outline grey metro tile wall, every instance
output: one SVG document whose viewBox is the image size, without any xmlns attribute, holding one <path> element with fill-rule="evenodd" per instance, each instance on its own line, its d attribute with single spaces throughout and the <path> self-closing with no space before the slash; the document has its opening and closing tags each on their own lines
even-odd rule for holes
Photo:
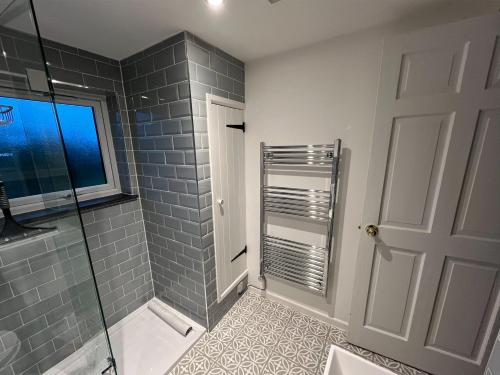
<svg viewBox="0 0 500 375">
<path fill-rule="evenodd" d="M 20 340 L 20 351 L 0 370 L 0 374 L 41 373 L 78 349 L 86 342 L 102 332 L 101 320 L 87 255 L 78 221 L 68 224 L 66 218 L 50 224 L 58 227 L 57 236 L 15 247 L 9 250 L 2 249 L 0 268 L 0 315 L 1 338 L 0 356 Z M 98 288 L 105 306 L 104 312 L 109 327 L 154 296 L 140 202 L 131 202 L 117 206 L 88 212 L 83 216 L 88 234 L 88 243 L 96 255 L 93 266 L 99 281 Z M 73 87 L 66 84 L 83 84 L 87 86 L 83 94 L 96 94 L 106 98 L 109 119 L 122 191 L 130 193 L 138 192 L 132 141 L 122 80 L 121 68 L 118 61 L 83 50 L 48 40 L 42 40 L 51 76 L 65 84 L 55 84 L 56 93 L 61 89 L 70 89 L 78 96 Z M 26 68 L 44 69 L 37 40 L 31 35 L 1 27 L 0 32 L 1 47 L 7 54 L 0 56 L 1 69 L 23 74 Z"/>
<path fill-rule="evenodd" d="M 108 116 L 110 123 L 120 182 L 122 191 L 129 193 L 137 193 L 136 177 L 131 138 L 121 73 L 121 69 L 118 61 L 77 48 L 43 38 L 43 51 L 47 61 L 51 78 L 57 81 L 54 85 L 56 92 L 63 89 L 71 92 L 77 96 L 81 94 L 91 94 L 105 97 L 108 110 Z M 33 35 L 0 26 L 0 43 L 5 55 L 0 56 L 0 69 L 15 73 L 25 74 L 27 68 L 44 70 L 41 52 L 37 40 Z M 19 81 L 13 81 L 12 85 L 16 88 L 20 85 Z M 77 89 L 71 85 L 82 85 Z M 30 89 L 23 86 L 22 89 Z"/>
<path fill-rule="evenodd" d="M 153 297 L 153 287 L 142 212 L 139 201 L 134 201 L 96 210 L 82 214 L 91 258 L 107 326 L 111 326 L 135 310 Z"/>
<path fill-rule="evenodd" d="M 237 298 L 234 292 L 221 305 L 216 304 L 215 277 L 208 154 L 206 139 L 206 112 L 200 89 L 237 100 L 243 100 L 244 68 L 242 63 L 187 33 L 181 33 L 119 62 L 72 47 L 44 40 L 45 51 L 55 78 L 70 83 L 83 82 L 92 86 L 91 92 L 106 94 L 122 189 L 140 193 L 141 201 L 88 212 L 83 215 L 90 253 L 107 324 L 114 324 L 156 294 L 160 298 L 202 324 L 212 326 Z M 2 323 L 23 338 L 23 366 L 13 361 L 5 371 L 17 373 L 28 370 L 39 374 L 80 347 L 100 330 L 98 310 L 86 311 L 95 297 L 82 243 L 71 230 L 52 244 L 42 244 L 13 253 L 5 252 L 1 275 L 11 275 L 13 283 L 1 283 L 0 302 L 5 309 Z M 35 65 L 24 39 L 15 33 L 5 33 L 0 35 L 3 46 L 21 39 L 21 48 L 15 50 L 16 61 L 4 62 L 11 71 Z M 187 59 L 189 45 L 196 45 L 201 53 L 197 63 Z M 199 62 L 200 76 L 190 74 Z M 10 335 L 6 335 L 3 345 L 7 348 Z"/>
<path fill-rule="evenodd" d="M 16 243 L 2 249 L 0 253 L 0 340 L 0 356 L 5 355 L 18 344 L 20 349 L 14 357 L 0 369 L 0 374 L 20 374 L 26 371 L 30 374 L 41 374 L 93 338 L 104 333 L 88 256 L 77 216 L 72 216 L 43 224 L 57 227 L 57 231 L 44 239 L 29 241 L 22 244 Z M 108 328 L 153 297 L 153 289 L 141 211 L 138 200 L 124 204 L 90 211 L 82 214 L 93 266 Z"/>
<path fill-rule="evenodd" d="M 242 62 L 214 46 L 204 41 L 191 33 L 187 33 L 187 55 L 189 63 L 189 69 L 193 117 L 198 189 L 199 193 L 198 199 L 200 212 L 200 238 L 202 245 L 204 263 L 203 265 L 206 289 L 208 326 L 211 330 L 237 300 L 238 296 L 235 289 L 221 303 L 217 303 L 215 256 L 212 211 L 212 201 L 207 123 L 206 94 L 211 94 L 241 102 L 245 102 L 245 68 Z M 247 278 L 243 282 L 247 284 Z"/>
<path fill-rule="evenodd" d="M 138 184 L 144 218 L 155 295 L 199 323 L 207 325 L 203 259 L 198 198 L 198 186 L 196 178 L 196 159 L 194 146 L 192 117 L 185 33 L 179 33 L 120 62 L 122 69 L 136 163 Z"/>
<path fill-rule="evenodd" d="M 41 374 L 65 357 L 80 348 L 86 340 L 99 334 L 102 330 L 95 290 L 81 230 L 76 216 L 50 222 L 45 225 L 58 227 L 57 231 L 40 239 L 30 240 L 24 243 L 16 243 L 3 248 L 0 254 L 0 326 L 1 356 L 11 353 L 9 362 L 3 361 L 0 373 L 13 374 L 27 373 L 32 374 Z"/>
</svg>

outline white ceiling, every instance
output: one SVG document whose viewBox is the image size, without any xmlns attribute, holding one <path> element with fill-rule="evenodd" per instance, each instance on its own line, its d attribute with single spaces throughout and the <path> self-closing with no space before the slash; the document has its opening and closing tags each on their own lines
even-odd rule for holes
<svg viewBox="0 0 500 375">
<path fill-rule="evenodd" d="M 443 0 L 282 0 L 272 6 L 267 0 L 228 0 L 222 9 L 215 11 L 209 8 L 203 0 L 35 0 L 36 12 L 43 37 L 78 47 L 116 59 L 125 58 L 182 30 L 187 30 L 246 62 L 268 55 L 299 47 L 340 35 L 375 26 L 420 12 L 426 8 L 438 5 Z M 470 0 L 475 3 L 484 3 L 484 0 Z"/>
</svg>

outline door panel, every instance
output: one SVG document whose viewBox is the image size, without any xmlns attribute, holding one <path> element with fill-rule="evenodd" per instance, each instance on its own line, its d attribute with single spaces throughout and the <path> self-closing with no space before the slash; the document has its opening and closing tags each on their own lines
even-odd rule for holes
<svg viewBox="0 0 500 375">
<path fill-rule="evenodd" d="M 212 195 L 212 210 L 214 225 L 214 241 L 217 278 L 217 293 L 219 303 L 231 291 L 247 272 L 246 254 L 236 257 L 244 248 L 246 239 L 245 224 L 245 206 L 244 153 L 244 139 L 242 130 L 226 127 L 232 124 L 241 124 L 243 120 L 243 111 L 240 103 L 234 103 L 230 101 L 213 99 L 208 109 L 208 129 Z"/>
<path fill-rule="evenodd" d="M 458 235 L 475 236 L 488 240 L 500 241 L 500 194 L 491 194 L 492 191 L 500 192 L 500 173 L 491 173 L 498 170 L 500 163 L 500 109 L 481 111 L 468 165 L 458 209 L 456 227 L 454 233 Z"/>
<path fill-rule="evenodd" d="M 372 272 L 372 279 L 370 285 L 365 322 L 365 326 L 391 333 L 398 337 L 405 339 L 408 333 L 409 323 L 413 311 L 415 292 L 421 270 L 421 258 L 418 253 L 401 249 L 388 248 L 383 246 L 376 246 Z"/>
<path fill-rule="evenodd" d="M 497 315 L 499 306 L 498 271 L 500 267 L 500 197 L 500 130 L 499 117 L 500 90 L 494 90 L 498 61 L 498 37 L 500 33 L 500 15 L 493 15 L 428 29 L 396 37 L 385 42 L 363 223 L 379 225 L 378 237 L 369 237 L 365 234 L 361 236 L 357 266 L 357 281 L 354 289 L 348 338 L 352 343 L 438 375 L 479 375 L 483 373 L 486 361 L 500 325 Z"/>
<path fill-rule="evenodd" d="M 493 293 L 498 276 L 498 266 L 461 259 L 446 258 L 442 280 L 439 287 L 438 296 L 433 315 L 431 321 L 429 335 L 425 346 L 442 350 L 469 359 L 476 360 L 478 352 L 484 343 L 485 328 L 492 320 L 492 309 L 496 295 Z"/>
<path fill-rule="evenodd" d="M 491 66 L 490 71 L 488 77 L 487 89 L 500 89 L 500 36 L 496 36 L 494 52 Z"/>
<path fill-rule="evenodd" d="M 430 223 L 432 207 L 440 178 L 444 152 L 447 146 L 447 134 L 454 115 L 421 115 L 395 119 L 391 134 L 391 142 L 388 161 L 388 174 L 385 181 L 384 194 L 382 209 L 383 224 L 405 226 L 428 230 Z M 412 191 L 412 195 L 408 195 L 408 191 Z"/>
<path fill-rule="evenodd" d="M 459 45 L 427 49 L 415 52 L 409 53 L 403 55 L 401 73 L 399 78 L 398 99 L 408 97 L 427 94 L 450 93 L 459 93 L 462 81 L 462 76 L 468 53 L 469 42 L 457 44 Z"/>
</svg>

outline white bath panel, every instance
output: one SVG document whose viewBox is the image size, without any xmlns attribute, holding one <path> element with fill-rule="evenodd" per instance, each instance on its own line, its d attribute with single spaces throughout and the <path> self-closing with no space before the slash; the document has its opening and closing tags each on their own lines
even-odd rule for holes
<svg viewBox="0 0 500 375">
<path fill-rule="evenodd" d="M 394 375 L 394 373 L 367 360 L 332 344 L 325 368 L 324 375 Z"/>
</svg>

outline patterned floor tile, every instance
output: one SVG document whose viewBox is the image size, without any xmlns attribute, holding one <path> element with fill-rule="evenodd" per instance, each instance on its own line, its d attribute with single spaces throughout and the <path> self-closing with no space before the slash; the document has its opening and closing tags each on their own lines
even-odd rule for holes
<svg viewBox="0 0 500 375">
<path fill-rule="evenodd" d="M 277 354 L 273 354 L 269 359 L 265 368 L 264 367 L 263 375 L 286 375 L 290 374 L 303 375 L 311 375 L 315 373 L 310 371 L 303 368 L 291 361 Z"/>
<path fill-rule="evenodd" d="M 334 344 L 393 371 L 399 375 L 428 375 L 413 368 L 348 343 L 346 332 L 296 311 L 251 291 L 247 291 L 211 332 L 204 335 L 196 345 L 181 359 L 176 367 L 171 371 L 171 375 L 289 375 L 323 375 L 330 347 Z"/>
</svg>

